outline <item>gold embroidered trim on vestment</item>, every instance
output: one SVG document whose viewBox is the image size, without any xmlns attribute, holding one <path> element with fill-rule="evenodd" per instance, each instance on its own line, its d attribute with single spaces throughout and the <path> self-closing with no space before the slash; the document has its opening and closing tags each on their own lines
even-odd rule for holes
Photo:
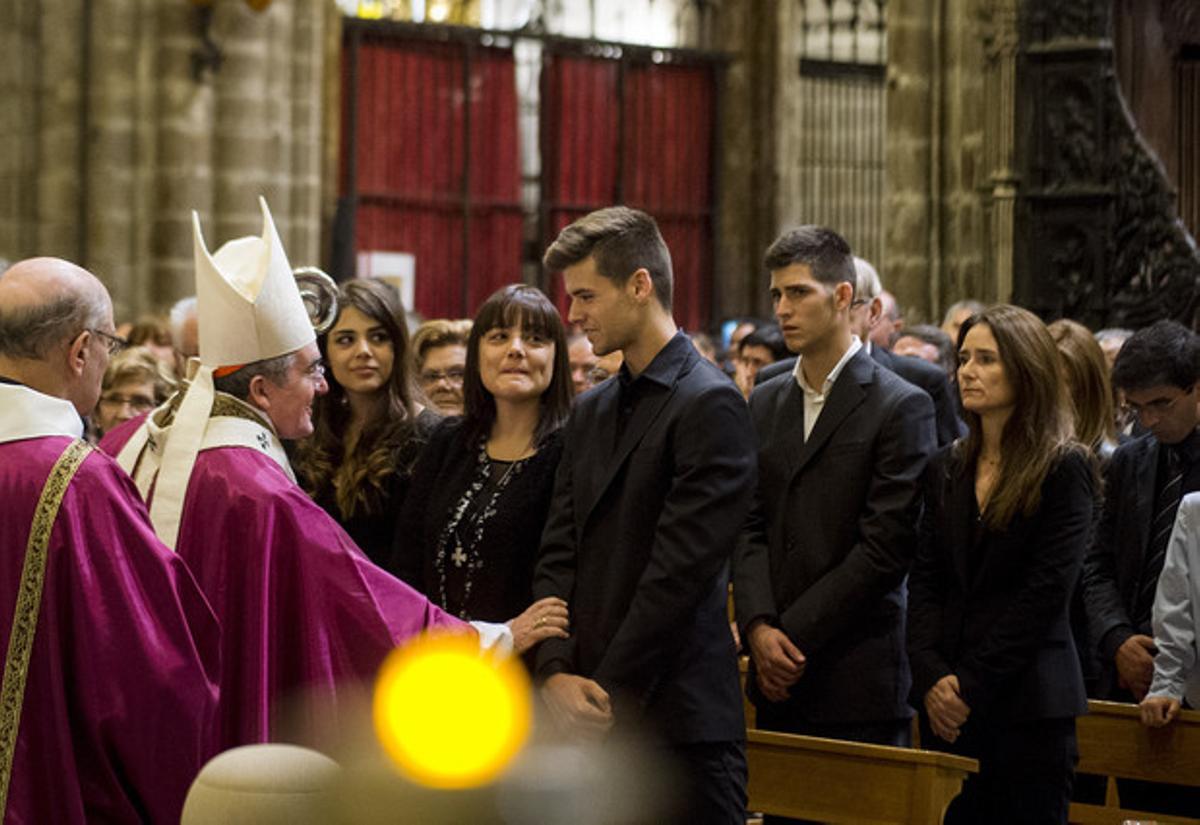
<svg viewBox="0 0 1200 825">
<path fill-rule="evenodd" d="M 36 508 L 26 549 L 0 691 L 0 819 L 5 813 L 30 657 L 40 610 L 50 538 L 63 498 L 72 478 L 92 448 L 85 442 L 76 439 L 67 448 L 54 465 L 44 485 Z"/>
<path fill-rule="evenodd" d="M 264 417 L 249 404 L 233 396 L 217 391 L 209 417 L 231 417 L 245 419 L 264 426 L 269 426 L 264 422 Z M 158 411 L 154 417 L 154 423 L 161 428 L 166 428 L 173 424 L 175 415 L 185 394 L 185 390 L 179 390 L 169 401 L 166 407 Z"/>
</svg>

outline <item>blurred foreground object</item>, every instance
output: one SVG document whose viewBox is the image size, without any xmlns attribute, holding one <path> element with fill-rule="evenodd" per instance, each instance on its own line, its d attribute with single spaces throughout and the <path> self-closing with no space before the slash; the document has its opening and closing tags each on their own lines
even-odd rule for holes
<svg viewBox="0 0 1200 825">
<path fill-rule="evenodd" d="M 529 679 L 518 659 L 481 655 L 475 639 L 445 635 L 429 635 L 393 652 L 383 664 L 376 689 L 374 704 L 374 727 L 385 752 L 411 780 L 436 788 L 465 788 L 489 783 L 505 770 L 526 743 L 532 726 L 532 695 Z"/>
<path fill-rule="evenodd" d="M 215 757 L 203 768 L 188 793 L 180 825 L 314 825 L 327 822 L 328 810 L 325 801 L 340 772 L 338 763 L 315 751 L 287 744 L 263 744 L 234 748 Z"/>
</svg>

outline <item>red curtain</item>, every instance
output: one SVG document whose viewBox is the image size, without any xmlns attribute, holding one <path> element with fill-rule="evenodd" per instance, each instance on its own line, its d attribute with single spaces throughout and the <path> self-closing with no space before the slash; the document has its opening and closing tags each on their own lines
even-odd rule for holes
<svg viewBox="0 0 1200 825">
<path fill-rule="evenodd" d="M 415 308 L 427 317 L 470 317 L 484 298 L 501 285 L 521 280 L 521 216 L 515 66 L 510 50 L 478 47 L 464 45 L 364 37 L 358 49 L 345 49 L 347 59 L 357 58 L 357 97 L 349 90 L 350 72 L 343 70 L 343 102 L 357 100 L 355 134 L 349 132 L 348 112 L 344 111 L 345 165 L 348 152 L 354 152 L 356 174 L 352 183 L 343 169 L 343 194 L 355 198 L 355 250 L 405 251 L 415 255 Z M 469 64 L 470 83 L 463 82 Z"/>
<path fill-rule="evenodd" d="M 543 194 L 548 244 L 562 227 L 591 210 L 621 202 L 647 211 L 656 218 L 671 253 L 675 284 L 674 311 L 677 321 L 690 330 L 707 327 L 711 313 L 713 183 L 712 178 L 715 78 L 711 67 L 628 63 L 623 78 L 617 61 L 550 53 L 544 60 L 542 72 L 542 154 L 545 182 Z M 560 276 L 555 272 L 552 289 L 562 308 L 566 306 Z"/>
</svg>

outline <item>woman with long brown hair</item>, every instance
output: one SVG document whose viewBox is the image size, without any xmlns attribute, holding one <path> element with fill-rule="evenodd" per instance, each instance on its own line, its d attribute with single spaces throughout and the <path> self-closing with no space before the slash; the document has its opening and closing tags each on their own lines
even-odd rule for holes
<svg viewBox="0 0 1200 825">
<path fill-rule="evenodd" d="M 1091 451 L 1100 468 L 1107 463 L 1118 445 L 1114 397 L 1108 364 L 1101 346 L 1085 326 L 1069 319 L 1058 319 L 1047 326 L 1056 345 L 1061 363 L 1065 390 L 1072 407 L 1076 439 Z M 1086 686 L 1091 696 L 1101 669 L 1097 653 L 1099 640 L 1092 641 L 1086 607 L 1083 599 L 1081 583 L 1072 601 L 1071 612 L 1072 631 Z M 1093 520 L 1098 523 L 1103 503 L 1098 498 L 1093 509 Z"/>
<path fill-rule="evenodd" d="M 358 278 L 340 285 L 338 297 L 339 314 L 334 324 L 318 341 L 329 368 L 327 372 L 329 391 L 314 402 L 314 434 L 298 446 L 294 464 L 299 480 L 309 494 L 338 522 L 375 563 L 383 566 L 389 556 L 397 518 L 408 488 L 410 471 L 438 417 L 419 408 L 408 367 L 408 337 L 398 291 L 382 281 Z"/>
<path fill-rule="evenodd" d="M 960 330 L 958 380 L 969 434 L 938 453 L 927 468 L 920 540 L 909 583 L 908 648 L 913 675 L 912 699 L 921 712 L 922 745 L 979 759 L 980 772 L 968 779 L 946 816 L 947 823 L 1065 823 L 1077 756 L 1074 718 L 1087 710 L 1084 688 L 1069 622 L 1069 606 L 1080 572 L 1092 517 L 1094 469 L 1087 451 L 1074 439 L 1071 407 L 1065 394 L 1055 344 L 1044 324 L 1027 310 L 999 304 L 970 317 Z"/>
<path fill-rule="evenodd" d="M 1103 350 L 1091 332 L 1080 323 L 1067 319 L 1060 319 L 1049 324 L 1048 329 L 1055 343 L 1062 364 L 1065 387 L 1072 406 L 1076 438 L 1104 463 L 1118 447 L 1114 395 L 1107 362 Z"/>
</svg>

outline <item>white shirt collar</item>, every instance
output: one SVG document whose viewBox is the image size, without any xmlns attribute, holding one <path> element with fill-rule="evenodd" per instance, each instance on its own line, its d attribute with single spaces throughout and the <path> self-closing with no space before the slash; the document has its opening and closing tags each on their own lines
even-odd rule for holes
<svg viewBox="0 0 1200 825">
<path fill-rule="evenodd" d="M 23 385 L 0 384 L 0 443 L 35 438 L 55 436 L 83 437 L 83 422 L 73 403 L 63 399 L 47 395 Z"/>
<path fill-rule="evenodd" d="M 852 335 L 850 345 L 826 377 L 819 392 L 809 387 L 802 369 L 802 356 L 797 357 L 793 372 L 794 377 L 802 391 L 807 395 L 818 396 L 823 399 L 827 395 L 843 369 L 850 359 L 862 348 L 863 344 L 857 336 Z"/>
</svg>

